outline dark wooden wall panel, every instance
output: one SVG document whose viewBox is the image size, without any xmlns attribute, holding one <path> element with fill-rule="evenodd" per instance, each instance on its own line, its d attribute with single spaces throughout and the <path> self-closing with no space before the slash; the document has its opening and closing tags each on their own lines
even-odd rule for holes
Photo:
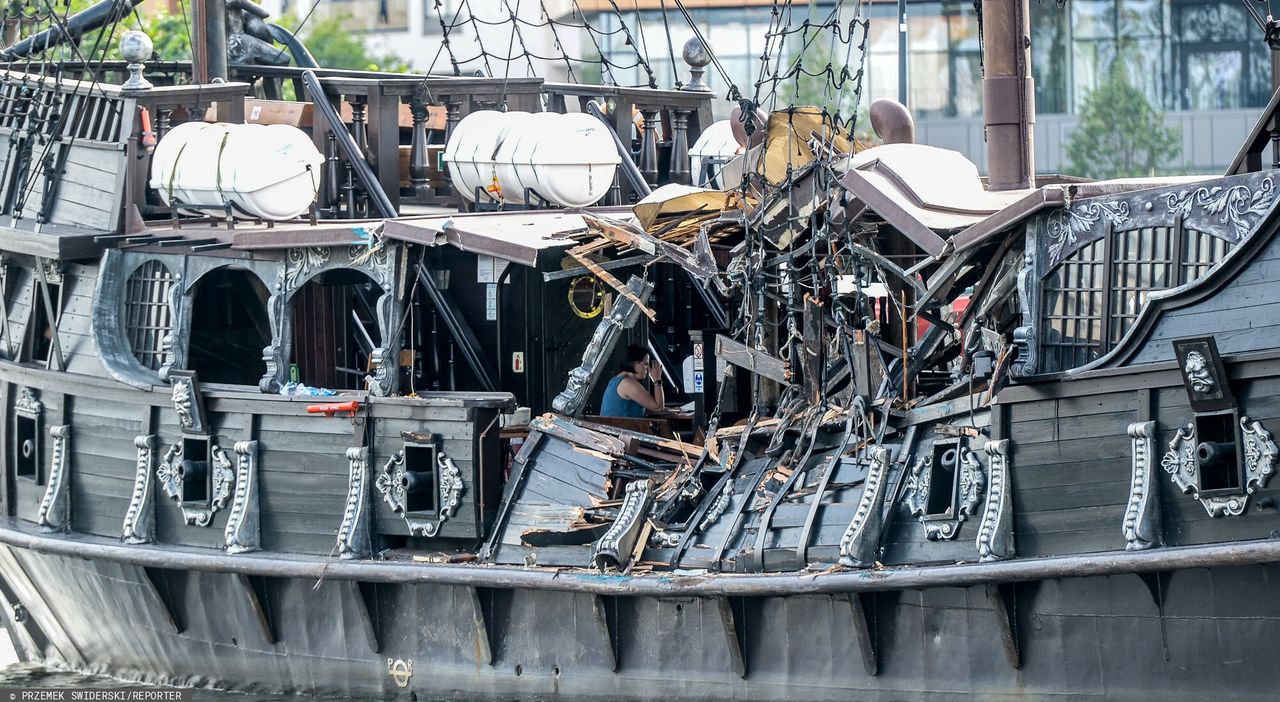
<svg viewBox="0 0 1280 702">
<path fill-rule="evenodd" d="M 1138 419 L 1138 395 L 1131 391 L 1014 404 L 1008 408 L 1015 549 L 1019 557 L 1044 556 L 1105 551 L 1125 547 L 1121 527 L 1127 499 L 1131 468 L 1131 444 L 1126 428 Z"/>
<path fill-rule="evenodd" d="M 144 420 L 149 408 L 102 401 L 91 397 L 78 397 L 73 406 L 71 438 L 72 478 L 70 482 L 74 530 L 118 538 L 130 502 L 136 470 L 137 451 L 133 438 L 144 433 Z"/>
<path fill-rule="evenodd" d="M 260 507 L 262 511 L 261 532 L 263 549 L 293 551 L 315 555 L 326 555 L 333 552 L 343 516 L 349 484 L 349 462 L 346 456 L 347 449 L 359 445 L 355 428 L 349 418 L 342 417 L 265 415 L 258 418 Z M 369 480 L 374 475 L 370 465 Z"/>
<path fill-rule="evenodd" d="M 58 325 L 59 343 L 69 371 L 89 375 L 105 376 L 105 371 L 98 357 L 97 350 L 92 338 L 92 314 L 94 294 L 97 281 L 96 269 L 80 265 L 68 265 L 64 273 L 64 281 L 62 289 L 62 306 Z"/>
</svg>

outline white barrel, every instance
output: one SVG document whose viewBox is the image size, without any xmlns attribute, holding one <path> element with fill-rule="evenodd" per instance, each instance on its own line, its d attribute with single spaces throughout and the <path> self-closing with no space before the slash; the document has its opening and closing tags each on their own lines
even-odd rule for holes
<svg viewBox="0 0 1280 702">
<path fill-rule="evenodd" d="M 504 203 L 524 204 L 526 189 L 554 204 L 567 207 L 582 207 L 596 203 L 608 192 L 621 159 L 606 126 L 590 115 L 579 113 L 570 114 L 480 111 L 470 114 L 456 125 L 446 146 L 444 157 L 454 184 L 467 200 L 475 202 L 477 189 Z"/>
<path fill-rule="evenodd" d="M 291 219 L 307 211 L 315 200 L 323 157 L 305 132 L 288 125 L 271 125 L 188 122 L 171 129 L 158 143 L 153 155 L 150 185 L 157 190 L 166 206 L 175 203 L 216 215 L 222 214 L 221 204 L 228 203 L 244 215 L 275 220 Z"/>
</svg>

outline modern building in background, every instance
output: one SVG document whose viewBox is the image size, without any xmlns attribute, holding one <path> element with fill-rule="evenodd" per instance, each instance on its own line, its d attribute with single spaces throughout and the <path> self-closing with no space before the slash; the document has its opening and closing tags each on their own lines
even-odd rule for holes
<svg viewBox="0 0 1280 702">
<path fill-rule="evenodd" d="M 1074 115 L 1087 93 L 1101 82 L 1113 61 L 1122 60 L 1130 78 L 1182 133 L 1181 157 L 1170 168 L 1209 172 L 1221 170 L 1271 95 L 1270 59 L 1263 35 L 1238 0 L 1070 0 L 1060 7 L 1052 0 L 1031 0 L 1032 63 L 1036 84 L 1036 164 L 1041 172 L 1065 171 L 1064 141 L 1076 122 Z M 907 104 L 917 119 L 919 141 L 959 150 L 984 168 L 985 154 L 982 132 L 980 25 L 971 0 L 921 2 L 907 0 Z M 745 95 L 754 95 L 775 3 L 734 0 L 686 0 L 685 5 L 730 76 Z M 863 101 L 899 95 L 897 2 L 862 4 L 871 11 Z M 666 11 L 661 0 L 618 1 L 627 23 L 643 25 L 652 45 L 660 35 L 665 15 L 677 49 L 692 34 L 668 1 Z M 821 23 L 836 11 L 833 2 L 791 3 L 789 23 L 795 28 L 807 17 Z M 661 85 L 671 86 L 674 74 L 669 55 L 651 51 L 650 64 Z M 830 57 L 837 68 L 846 57 L 856 71 L 860 48 L 835 45 L 819 52 L 819 59 Z M 609 0 L 592 0 L 602 26 L 616 21 Z M 727 91 L 723 78 L 708 70 L 708 80 L 721 95 Z M 842 23 L 846 27 L 859 3 L 844 3 Z M 782 64 L 794 62 L 794 55 L 785 55 Z M 824 65 L 806 66 L 812 73 Z"/>
<path fill-rule="evenodd" d="M 1261 31 L 1251 20 L 1239 0 L 1070 0 L 1061 7 L 1053 0 L 1031 0 L 1032 60 L 1036 84 L 1036 164 L 1041 173 L 1067 171 L 1064 147 L 1083 97 L 1103 79 L 1113 61 L 1122 60 L 1130 78 L 1182 133 L 1181 154 L 1169 169 L 1211 173 L 1222 169 L 1271 95 L 1270 59 Z M 462 71 L 514 77 L 537 75 L 552 81 L 600 81 L 643 86 L 651 79 L 660 87 L 674 87 L 690 80 L 679 50 L 694 33 L 672 0 L 319 0 L 318 15 L 346 14 L 374 49 L 396 52 L 418 70 L 448 73 L 454 69 L 443 43 L 447 26 L 449 45 Z M 806 18 L 820 23 L 837 12 L 845 29 L 858 10 L 870 13 L 862 106 L 874 98 L 899 96 L 897 1 L 848 1 L 839 6 L 830 0 L 778 2 L 771 0 L 683 0 L 684 5 L 742 95 L 759 96 L 766 107 L 775 91 L 782 105 L 789 101 L 795 80 L 773 82 L 774 71 L 783 76 L 802 42 L 790 34 L 782 60 L 763 65 L 775 9 L 780 8 L 779 22 L 796 29 Z M 958 150 L 985 169 L 982 122 L 980 29 L 972 0 L 938 1 L 907 0 L 907 104 L 917 119 L 919 141 Z M 809 72 L 862 66 L 860 30 L 849 44 L 815 42 L 804 63 Z M 306 15 L 310 0 L 273 0 L 281 5 L 267 9 Z M 721 97 L 728 93 L 728 83 L 710 66 L 705 78 Z M 817 95 L 850 111 L 851 97 Z M 806 93 L 813 101 L 815 80 Z M 602 57 L 609 65 L 590 63 Z"/>
</svg>

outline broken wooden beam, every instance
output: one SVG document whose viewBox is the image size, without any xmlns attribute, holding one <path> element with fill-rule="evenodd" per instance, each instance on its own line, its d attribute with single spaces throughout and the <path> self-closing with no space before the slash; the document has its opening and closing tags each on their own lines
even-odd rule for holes
<svg viewBox="0 0 1280 702">
<path fill-rule="evenodd" d="M 740 343 L 721 335 L 716 335 L 716 356 L 729 363 L 760 375 L 768 379 L 784 384 L 790 384 L 790 374 L 784 361 L 762 351 L 752 349 Z"/>
</svg>

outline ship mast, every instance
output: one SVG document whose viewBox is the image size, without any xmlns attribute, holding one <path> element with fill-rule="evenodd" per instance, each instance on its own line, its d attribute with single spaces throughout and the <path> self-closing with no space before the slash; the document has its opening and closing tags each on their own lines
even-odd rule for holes
<svg viewBox="0 0 1280 702">
<path fill-rule="evenodd" d="M 226 25 L 226 7 L 225 0 L 196 0 L 193 4 L 193 30 L 195 35 L 192 42 L 193 79 L 198 83 L 209 83 L 217 79 L 221 82 L 228 78 L 228 69 Z"/>
<path fill-rule="evenodd" d="M 1029 9 L 1027 0 L 982 0 L 981 17 L 983 37 L 983 100 L 988 158 L 989 190 L 994 191 L 1031 188 L 1035 186 L 1033 127 L 1035 121 L 1034 82 L 1030 69 Z"/>
</svg>

